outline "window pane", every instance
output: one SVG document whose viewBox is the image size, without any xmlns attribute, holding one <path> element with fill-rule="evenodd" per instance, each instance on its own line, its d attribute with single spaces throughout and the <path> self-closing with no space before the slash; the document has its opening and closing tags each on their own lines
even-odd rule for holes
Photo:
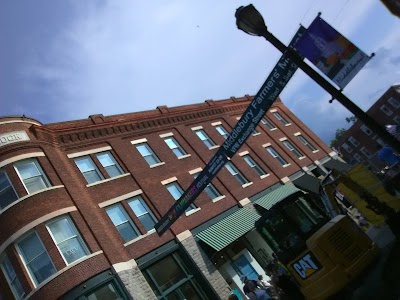
<svg viewBox="0 0 400 300">
<path fill-rule="evenodd" d="M 18 171 L 22 179 L 25 179 L 36 176 L 41 175 L 36 165 L 33 161 L 25 161 L 23 162 L 19 162 L 16 164 L 17 166 Z"/>
<path fill-rule="evenodd" d="M 152 230 L 154 228 L 155 222 L 151 215 L 148 213 L 139 217 L 138 217 L 140 221 L 147 231 Z"/>
<path fill-rule="evenodd" d="M 59 220 L 48 225 L 48 227 L 50 230 L 57 244 L 58 243 L 62 242 L 65 240 L 76 235 L 76 234 L 69 221 L 67 218 L 64 218 Z"/>
<path fill-rule="evenodd" d="M 56 271 L 46 251 L 39 256 L 32 261 L 29 265 L 29 268 L 37 282 L 39 284 L 46 279 L 55 273 Z"/>
<path fill-rule="evenodd" d="M 175 200 L 178 200 L 182 194 L 183 192 L 180 187 L 179 187 L 175 184 L 171 184 L 167 185 L 167 187 L 168 190 L 171 194 Z"/>
<path fill-rule="evenodd" d="M 183 152 L 184 151 L 180 148 L 176 148 L 174 149 L 173 150 L 174 154 L 178 157 L 179 157 L 183 156 L 187 153 Z"/>
<path fill-rule="evenodd" d="M 221 195 L 215 187 L 210 183 L 210 184 L 206 186 L 205 190 L 208 195 L 211 199 L 214 199 L 220 196 L 221 196 Z"/>
<path fill-rule="evenodd" d="M 150 166 L 158 163 L 159 161 L 152 155 L 148 156 L 146 156 L 145 159 L 146 161 Z"/>
<path fill-rule="evenodd" d="M 67 262 L 67 263 L 71 263 L 87 255 L 85 248 L 83 246 L 77 237 L 75 237 L 59 244 L 58 246 L 63 256 Z"/>
<path fill-rule="evenodd" d="M 24 181 L 26 187 L 29 193 L 33 193 L 41 190 L 46 188 L 47 186 L 45 182 L 42 177 L 32 177 L 34 178 L 29 178 L 25 180 Z"/>
<path fill-rule="evenodd" d="M 115 165 L 111 166 L 105 167 L 105 169 L 107 173 L 111 178 L 114 177 L 118 176 L 122 174 L 121 170 Z"/>
<path fill-rule="evenodd" d="M 96 182 L 102 180 L 102 178 L 94 169 L 93 171 L 87 172 L 83 174 L 88 184 L 91 184 Z"/>
<path fill-rule="evenodd" d="M 13 188 L 5 172 L 1 170 L 0 171 L 0 209 L 4 208 L 18 199 L 18 197 Z"/>
<path fill-rule="evenodd" d="M 79 158 L 75 159 L 75 163 L 76 163 L 79 169 L 82 173 L 90 171 L 95 169 L 95 167 L 93 163 L 90 158 L 86 157 L 82 158 Z"/>
<path fill-rule="evenodd" d="M 158 262 L 155 265 L 151 266 L 148 270 L 154 279 L 154 280 L 161 290 L 164 291 L 171 287 L 178 282 L 186 277 L 184 273 L 172 256 L 169 256 Z"/>
<path fill-rule="evenodd" d="M 233 175 L 236 175 L 237 173 L 233 168 L 231 165 L 232 164 L 227 163 L 225 166 L 229 172 Z"/>
<path fill-rule="evenodd" d="M 165 141 L 169 148 L 172 149 L 176 148 L 178 146 L 174 143 L 176 142 L 171 138 L 167 138 L 166 140 L 165 138 Z"/>
<path fill-rule="evenodd" d="M 96 288 L 96 290 L 85 296 L 89 300 L 119 300 L 123 299 L 116 288 L 112 283 L 108 283 Z"/>
<path fill-rule="evenodd" d="M 134 212 L 136 216 L 139 216 L 143 214 L 146 214 L 147 212 L 146 208 L 143 205 L 139 199 L 137 199 L 129 202 L 129 206 L 131 207 Z"/>
<path fill-rule="evenodd" d="M 28 264 L 32 259 L 33 259 L 45 251 L 45 250 L 41 242 L 38 237 L 35 233 L 32 233 L 25 238 L 21 241 L 18 244 L 25 259 Z"/>
<path fill-rule="evenodd" d="M 110 153 L 100 153 L 102 154 L 97 154 L 97 158 L 98 158 L 102 166 L 105 167 L 112 165 L 116 164 L 115 163 Z"/>
<path fill-rule="evenodd" d="M 124 214 L 119 206 L 113 206 L 115 207 L 107 208 L 106 211 L 115 226 L 119 226 L 118 225 L 127 221 L 125 214 Z"/>
<path fill-rule="evenodd" d="M 125 242 L 129 241 L 137 237 L 138 237 L 138 235 L 135 231 L 132 226 L 129 222 L 125 222 L 117 227 L 117 229 L 121 235 Z"/>
<path fill-rule="evenodd" d="M 136 146 L 136 147 L 142 156 L 144 156 L 151 155 L 152 153 L 147 146 L 148 145 L 141 144 L 143 145 L 140 145 Z"/>
</svg>

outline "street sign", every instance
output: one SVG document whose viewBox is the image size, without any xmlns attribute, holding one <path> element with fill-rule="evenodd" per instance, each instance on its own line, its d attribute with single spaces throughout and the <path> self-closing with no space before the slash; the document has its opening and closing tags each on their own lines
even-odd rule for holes
<svg viewBox="0 0 400 300">
<path fill-rule="evenodd" d="M 244 143 L 253 131 L 261 119 L 265 114 L 291 78 L 297 69 L 297 65 L 291 61 L 287 54 L 283 54 L 273 70 L 240 119 L 224 143 L 204 169 L 195 179 L 182 195 L 159 221 L 155 226 L 157 233 L 161 235 L 179 218 L 196 198 L 206 187 L 225 164 L 229 157 L 233 157 L 234 155 Z M 297 41 L 305 31 L 304 26 L 300 28 L 291 42 L 289 47 L 293 48 Z"/>
</svg>

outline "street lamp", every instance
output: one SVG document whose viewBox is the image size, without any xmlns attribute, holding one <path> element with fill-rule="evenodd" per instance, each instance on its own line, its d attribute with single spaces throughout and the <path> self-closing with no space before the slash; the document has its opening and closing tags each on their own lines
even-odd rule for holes
<svg viewBox="0 0 400 300">
<path fill-rule="evenodd" d="M 396 138 L 386 131 L 386 129 L 379 124 L 356 105 L 339 90 L 331 84 L 317 72 L 306 63 L 294 49 L 288 47 L 269 32 L 262 16 L 252 4 L 244 7 L 242 6 L 237 9 L 235 14 L 237 28 L 248 34 L 263 37 L 277 48 L 280 52 L 284 53 L 300 68 L 331 95 L 333 99 L 336 99 L 357 118 L 382 138 L 386 143 L 390 145 L 400 153 L 400 143 Z"/>
</svg>

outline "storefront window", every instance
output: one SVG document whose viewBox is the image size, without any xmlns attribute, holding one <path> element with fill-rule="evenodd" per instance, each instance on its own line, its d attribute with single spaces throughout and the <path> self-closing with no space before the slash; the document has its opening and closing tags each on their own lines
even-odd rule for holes
<svg viewBox="0 0 400 300">
<path fill-rule="evenodd" d="M 241 254 L 234 262 L 234 267 L 239 271 L 238 273 L 245 276 L 250 280 L 258 280 L 258 274 L 250 263 L 248 259 L 246 258 L 244 254 Z"/>
<path fill-rule="evenodd" d="M 190 272 L 185 263 L 177 253 L 171 255 L 164 258 L 143 271 L 145 276 L 153 290 L 159 299 L 168 300 L 187 300 L 208 299 L 192 273 Z"/>
</svg>

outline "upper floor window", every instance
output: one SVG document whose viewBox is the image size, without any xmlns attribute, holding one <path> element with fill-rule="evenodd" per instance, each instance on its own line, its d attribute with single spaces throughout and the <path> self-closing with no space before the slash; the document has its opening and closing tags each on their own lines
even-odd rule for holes
<svg viewBox="0 0 400 300">
<path fill-rule="evenodd" d="M 343 143 L 342 147 L 349 153 L 351 153 L 353 150 L 351 146 L 346 143 Z"/>
<path fill-rule="evenodd" d="M 393 114 L 393 111 L 385 105 L 382 105 L 380 108 L 380 110 L 384 112 L 387 116 L 389 116 Z"/>
<path fill-rule="evenodd" d="M 400 117 L 396 115 L 393 119 L 396 124 L 400 124 Z"/>
<path fill-rule="evenodd" d="M 360 143 L 353 137 L 351 137 L 347 140 L 356 147 L 358 147 Z"/>
<path fill-rule="evenodd" d="M 368 135 L 371 135 L 372 134 L 372 130 L 367 127 L 366 125 L 363 125 L 359 128 Z"/>
<path fill-rule="evenodd" d="M 269 145 L 266 149 L 270 154 L 273 157 L 283 166 L 289 165 L 288 164 L 288 163 L 274 148 L 270 146 Z"/>
<path fill-rule="evenodd" d="M 283 142 L 283 143 L 291 152 L 295 154 L 297 158 L 300 158 L 305 156 L 295 147 L 287 140 L 286 140 L 284 141 Z"/>
<path fill-rule="evenodd" d="M 45 189 L 51 185 L 48 180 L 36 159 L 25 159 L 27 160 L 18 161 L 14 165 L 26 189 L 29 194 Z"/>
<path fill-rule="evenodd" d="M 55 273 L 57 271 L 48 253 L 43 245 L 41 240 L 35 230 L 26 236 L 16 244 L 22 258 L 23 262 L 27 269 L 34 282 L 36 286 Z"/>
<path fill-rule="evenodd" d="M 141 196 L 137 196 L 128 201 L 128 203 L 130 207 L 133 211 L 136 216 L 142 224 L 147 231 L 154 229 L 154 226 L 156 222 L 156 218 L 155 217 L 150 210 Z"/>
<path fill-rule="evenodd" d="M 160 160 L 153 151 L 147 143 L 142 143 L 137 145 L 136 146 L 136 147 L 139 152 L 150 166 L 160 163 Z"/>
<path fill-rule="evenodd" d="M 370 158 L 372 155 L 367 149 L 363 147 L 360 151 L 368 158 Z"/>
<path fill-rule="evenodd" d="M 210 183 L 206 186 L 205 191 L 207 194 L 212 200 L 217 199 L 217 198 L 222 196 L 221 194 L 215 187 L 212 183 Z M 196 174 L 194 174 L 194 178 L 195 178 L 200 174 L 198 173 Z"/>
<path fill-rule="evenodd" d="M 173 182 L 168 184 L 166 184 L 166 186 L 169 192 L 174 199 L 174 200 L 178 200 L 184 192 L 184 191 L 178 183 L 177 181 Z M 196 209 L 196 207 L 193 202 L 186 210 L 186 212 L 187 212 L 193 209 Z"/>
<path fill-rule="evenodd" d="M 55 243 L 63 258 L 67 265 L 72 263 L 77 260 L 89 254 L 89 252 L 86 246 L 77 230 L 71 220 L 68 216 L 64 216 L 48 223 L 47 226 L 52 236 Z"/>
<path fill-rule="evenodd" d="M 400 106 L 400 102 L 396 99 L 392 97 L 390 98 L 389 98 L 388 102 L 395 108 L 399 108 Z"/>
<path fill-rule="evenodd" d="M 266 118 L 262 118 L 261 121 L 261 123 L 267 127 L 267 128 L 271 130 L 277 128 L 269 122 Z"/>
<path fill-rule="evenodd" d="M 106 208 L 106 212 L 110 218 L 112 222 L 117 229 L 121 236 L 125 242 L 132 240 L 140 235 L 138 230 L 126 212 L 119 203 L 115 205 Z"/>
<path fill-rule="evenodd" d="M 118 176 L 124 173 L 123 172 L 123 171 L 111 153 L 107 151 L 107 152 L 100 153 L 96 154 L 96 156 L 99 161 L 106 171 L 110 178 Z"/>
<path fill-rule="evenodd" d="M 199 130 L 195 130 L 196 134 L 203 142 L 209 149 L 216 145 L 211 139 L 205 132 L 204 130 L 200 129 Z"/>
<path fill-rule="evenodd" d="M 228 161 L 225 165 L 226 168 L 232 176 L 234 176 L 237 181 L 242 185 L 249 183 L 249 182 L 245 176 L 240 172 L 232 162 Z"/>
<path fill-rule="evenodd" d="M 19 280 L 12 265 L 10 260 L 9 260 L 8 256 L 5 256 L 1 262 L 1 268 L 12 291 L 14 295 L 14 296 L 17 300 L 22 299 L 25 294 L 25 293 Z"/>
<path fill-rule="evenodd" d="M 362 158 L 357 152 L 354 156 L 354 157 L 358 162 L 362 162 Z"/>
<path fill-rule="evenodd" d="M 168 137 L 164 139 L 165 142 L 168 146 L 178 158 L 179 158 L 186 155 L 187 154 L 184 150 L 179 144 L 176 140 L 176 139 L 172 137 Z"/>
<path fill-rule="evenodd" d="M 79 157 L 74 159 L 75 162 L 78 168 L 85 178 L 88 184 L 91 184 L 100 181 L 104 179 L 103 175 L 100 172 L 90 156 L 82 156 L 84 157 Z"/>
<path fill-rule="evenodd" d="M 226 138 L 230 135 L 229 134 L 225 128 L 221 125 L 219 125 L 215 127 L 216 129 L 221 135 L 224 139 L 228 139 Z"/>
<path fill-rule="evenodd" d="M 313 146 L 313 145 L 309 143 L 307 139 L 302 135 L 298 135 L 297 137 L 299 140 L 301 142 L 306 146 L 312 151 L 316 151 L 317 149 L 317 148 Z"/>
<path fill-rule="evenodd" d="M 291 124 L 278 112 L 273 112 L 274 116 L 284 124 L 286 125 Z"/>
<path fill-rule="evenodd" d="M 247 154 L 243 156 L 243 158 L 246 162 L 259 176 L 263 176 L 267 174 L 266 173 L 252 158 L 249 154 Z"/>
<path fill-rule="evenodd" d="M 8 176 L 4 170 L 0 169 L 0 210 L 1 210 L 9 205 L 18 199 L 18 197 L 12 185 L 9 180 Z"/>
</svg>

